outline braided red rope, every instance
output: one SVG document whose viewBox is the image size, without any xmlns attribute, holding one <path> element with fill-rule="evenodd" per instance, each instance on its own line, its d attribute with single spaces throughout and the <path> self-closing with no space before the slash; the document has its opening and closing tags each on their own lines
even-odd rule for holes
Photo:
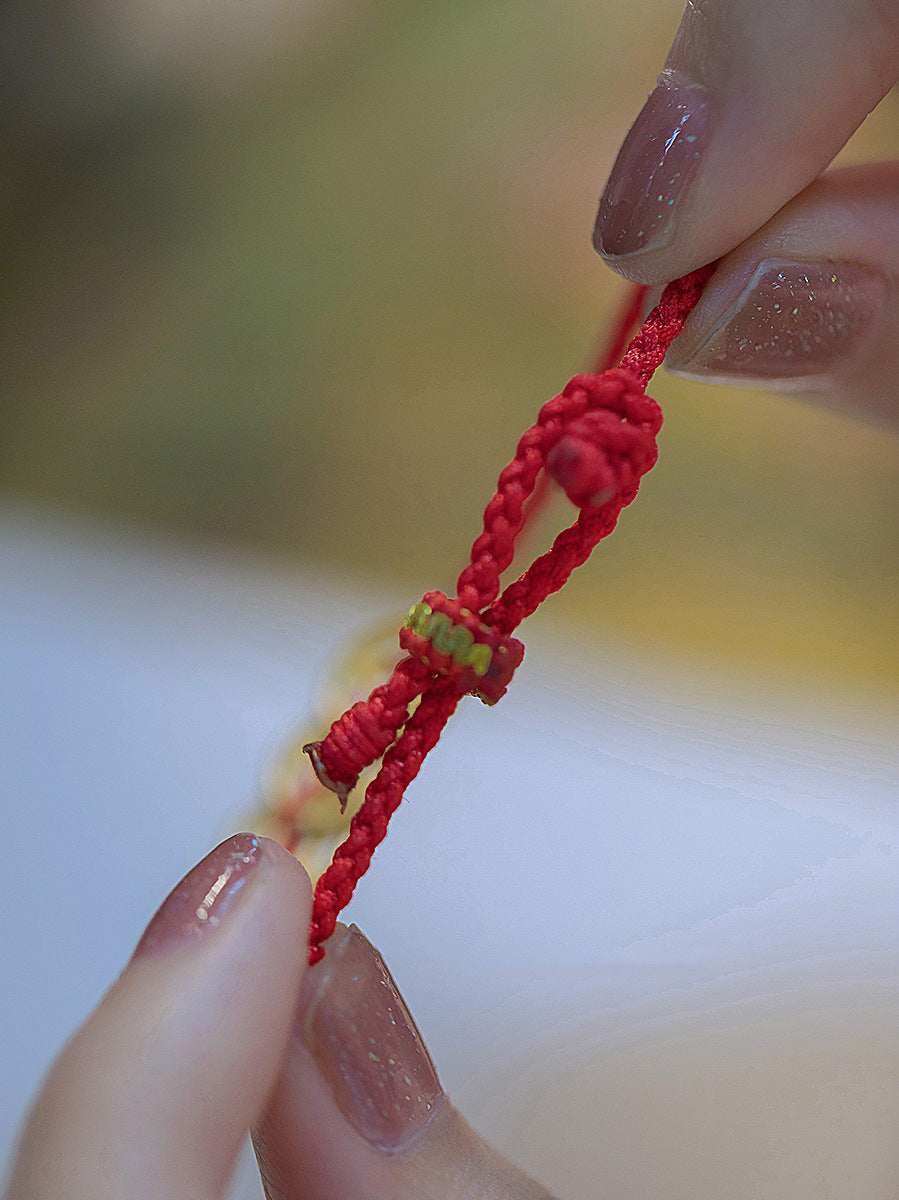
<svg viewBox="0 0 899 1200">
<path fill-rule="evenodd" d="M 455 600 L 433 592 L 412 610 L 399 640 L 411 655 L 399 663 L 390 679 L 333 723 L 325 739 L 306 747 L 320 780 L 339 795 L 342 806 L 364 768 L 383 759 L 347 836 L 315 888 L 309 943 L 309 964 L 320 960 L 339 913 L 349 901 L 406 790 L 464 694 L 473 690 L 489 704 L 501 698 L 524 649 L 510 634 L 549 595 L 562 587 L 573 570 L 585 561 L 598 541 L 613 530 L 621 510 L 635 498 L 641 477 L 657 461 L 656 436 L 662 424 L 662 412 L 644 389 L 698 298 L 714 267 L 709 265 L 669 284 L 615 368 L 575 376 L 560 395 L 544 404 L 535 423 L 520 439 L 514 458 L 500 474 L 496 492 L 485 509 L 483 531 L 473 544 L 470 563 L 459 576 Z M 558 535 L 552 546 L 500 595 L 500 577 L 513 560 L 516 539 L 525 523 L 526 505 L 543 470 L 559 484 L 581 512 L 573 525 Z M 638 317 L 644 292 L 638 292 L 623 313 L 610 352 L 614 362 Z"/>
</svg>

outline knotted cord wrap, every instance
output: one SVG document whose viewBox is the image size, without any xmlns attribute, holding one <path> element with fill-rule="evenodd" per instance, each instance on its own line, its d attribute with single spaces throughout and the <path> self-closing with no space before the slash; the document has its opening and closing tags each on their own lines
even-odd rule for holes
<svg viewBox="0 0 899 1200">
<path fill-rule="evenodd" d="M 574 376 L 561 394 L 544 404 L 534 425 L 520 438 L 514 458 L 500 473 L 497 490 L 485 509 L 483 531 L 473 544 L 470 561 L 459 577 L 455 599 L 433 591 L 412 609 L 400 635 L 401 647 L 409 652 L 386 682 L 332 724 L 326 738 L 305 747 L 320 781 L 337 794 L 343 808 L 363 769 L 381 760 L 381 766 L 332 861 L 316 885 L 309 941 L 310 965 L 324 957 L 323 947 L 386 831 L 389 820 L 463 695 L 472 691 L 490 704 L 501 698 L 525 650 L 510 634 L 546 597 L 561 588 L 575 568 L 586 561 L 597 542 L 613 530 L 621 510 L 635 498 L 641 478 L 657 461 L 656 437 L 663 421 L 658 404 L 644 393 L 646 385 L 682 326 L 713 270 L 714 263 L 670 283 L 615 368 Z M 553 546 L 500 594 L 500 577 L 513 561 L 516 540 L 525 522 L 525 506 L 544 470 L 564 491 L 580 512 L 574 523 L 556 537 Z M 616 358 L 638 315 L 643 292 L 635 292 L 612 341 Z"/>
<path fill-rule="evenodd" d="M 348 797 L 363 770 L 378 760 L 395 740 L 399 730 L 406 720 L 410 704 L 423 692 L 433 674 L 426 665 L 411 658 L 400 662 L 389 680 L 371 693 L 367 700 L 356 703 L 332 725 L 324 742 L 309 743 L 304 748 L 321 783 L 338 795 L 342 811 L 346 806 Z"/>
</svg>

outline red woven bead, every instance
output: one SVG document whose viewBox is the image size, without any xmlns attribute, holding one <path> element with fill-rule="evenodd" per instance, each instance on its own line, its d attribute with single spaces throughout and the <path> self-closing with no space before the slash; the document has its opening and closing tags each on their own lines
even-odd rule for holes
<svg viewBox="0 0 899 1200">
<path fill-rule="evenodd" d="M 433 670 L 456 681 L 460 693 L 471 692 L 488 704 L 495 704 L 505 693 L 515 671 L 523 659 L 524 645 L 512 637 L 504 637 L 483 622 L 472 612 L 439 592 L 429 592 L 410 612 L 406 625 L 400 630 L 400 646 Z"/>
</svg>

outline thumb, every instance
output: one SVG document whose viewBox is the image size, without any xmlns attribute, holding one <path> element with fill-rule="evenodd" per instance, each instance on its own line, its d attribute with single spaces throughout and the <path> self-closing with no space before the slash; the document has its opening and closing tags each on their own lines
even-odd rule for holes
<svg viewBox="0 0 899 1200">
<path fill-rule="evenodd" d="M 720 257 L 740 243 L 821 173 L 899 77 L 899 7 L 891 0 L 690 0 L 658 84 L 624 142 L 602 198 L 594 238 L 597 250 L 624 275 L 646 283 L 661 283 Z"/>
<path fill-rule="evenodd" d="M 380 955 L 355 927 L 337 927 L 322 962 L 307 974 L 280 1080 L 261 1124 L 253 1135 L 268 1200 L 442 1200 L 470 1200 L 474 1196 L 502 1200 L 553 1200 L 545 1188 L 521 1172 L 479 1137 L 448 1101 L 417 1028 Z"/>
<path fill-rule="evenodd" d="M 193 869 L 168 897 L 145 933 L 128 967 L 55 1064 L 31 1114 L 11 1176 L 7 1200 L 157 1200 L 165 1195 L 210 1200 L 221 1195 L 246 1130 L 256 1120 L 277 1077 L 304 968 L 310 901 L 309 881 L 295 859 L 273 843 L 243 833 L 227 840 Z"/>
</svg>

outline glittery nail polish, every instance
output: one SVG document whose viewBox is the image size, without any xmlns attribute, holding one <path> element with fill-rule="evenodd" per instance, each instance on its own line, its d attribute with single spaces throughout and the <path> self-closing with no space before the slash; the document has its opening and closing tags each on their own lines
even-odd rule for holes
<svg viewBox="0 0 899 1200">
<path fill-rule="evenodd" d="M 134 958 L 160 952 L 205 935 L 224 921 L 255 872 L 262 855 L 260 844 L 254 834 L 242 833 L 227 839 L 196 865 L 169 894 L 149 924 L 134 953 Z"/>
<path fill-rule="evenodd" d="M 338 934 L 327 944 L 325 959 L 308 972 L 306 988 L 313 987 L 313 995 L 305 994 L 299 1018 L 301 1035 L 346 1120 L 370 1143 L 386 1153 L 402 1150 L 420 1134 L 446 1100 L 433 1065 L 412 1017 L 380 955 L 355 926 L 350 926 L 338 941 Z"/>
<path fill-rule="evenodd" d="M 671 369 L 688 375 L 770 381 L 790 381 L 796 386 L 811 385 L 857 354 L 876 327 L 888 293 L 887 279 L 875 270 L 854 263 L 794 262 L 769 258 L 761 262 L 738 297 L 722 312 L 707 314 L 698 310 L 696 316 L 710 327 L 704 335 L 692 331 L 686 346 L 675 343 L 669 356 Z"/>
<path fill-rule="evenodd" d="M 708 140 L 709 124 L 709 104 L 707 94 L 701 86 L 664 76 L 645 104 L 622 145 L 600 202 L 594 233 L 594 246 L 605 258 L 616 259 L 661 248 L 673 241 L 680 203 L 691 183 Z"/>
</svg>

